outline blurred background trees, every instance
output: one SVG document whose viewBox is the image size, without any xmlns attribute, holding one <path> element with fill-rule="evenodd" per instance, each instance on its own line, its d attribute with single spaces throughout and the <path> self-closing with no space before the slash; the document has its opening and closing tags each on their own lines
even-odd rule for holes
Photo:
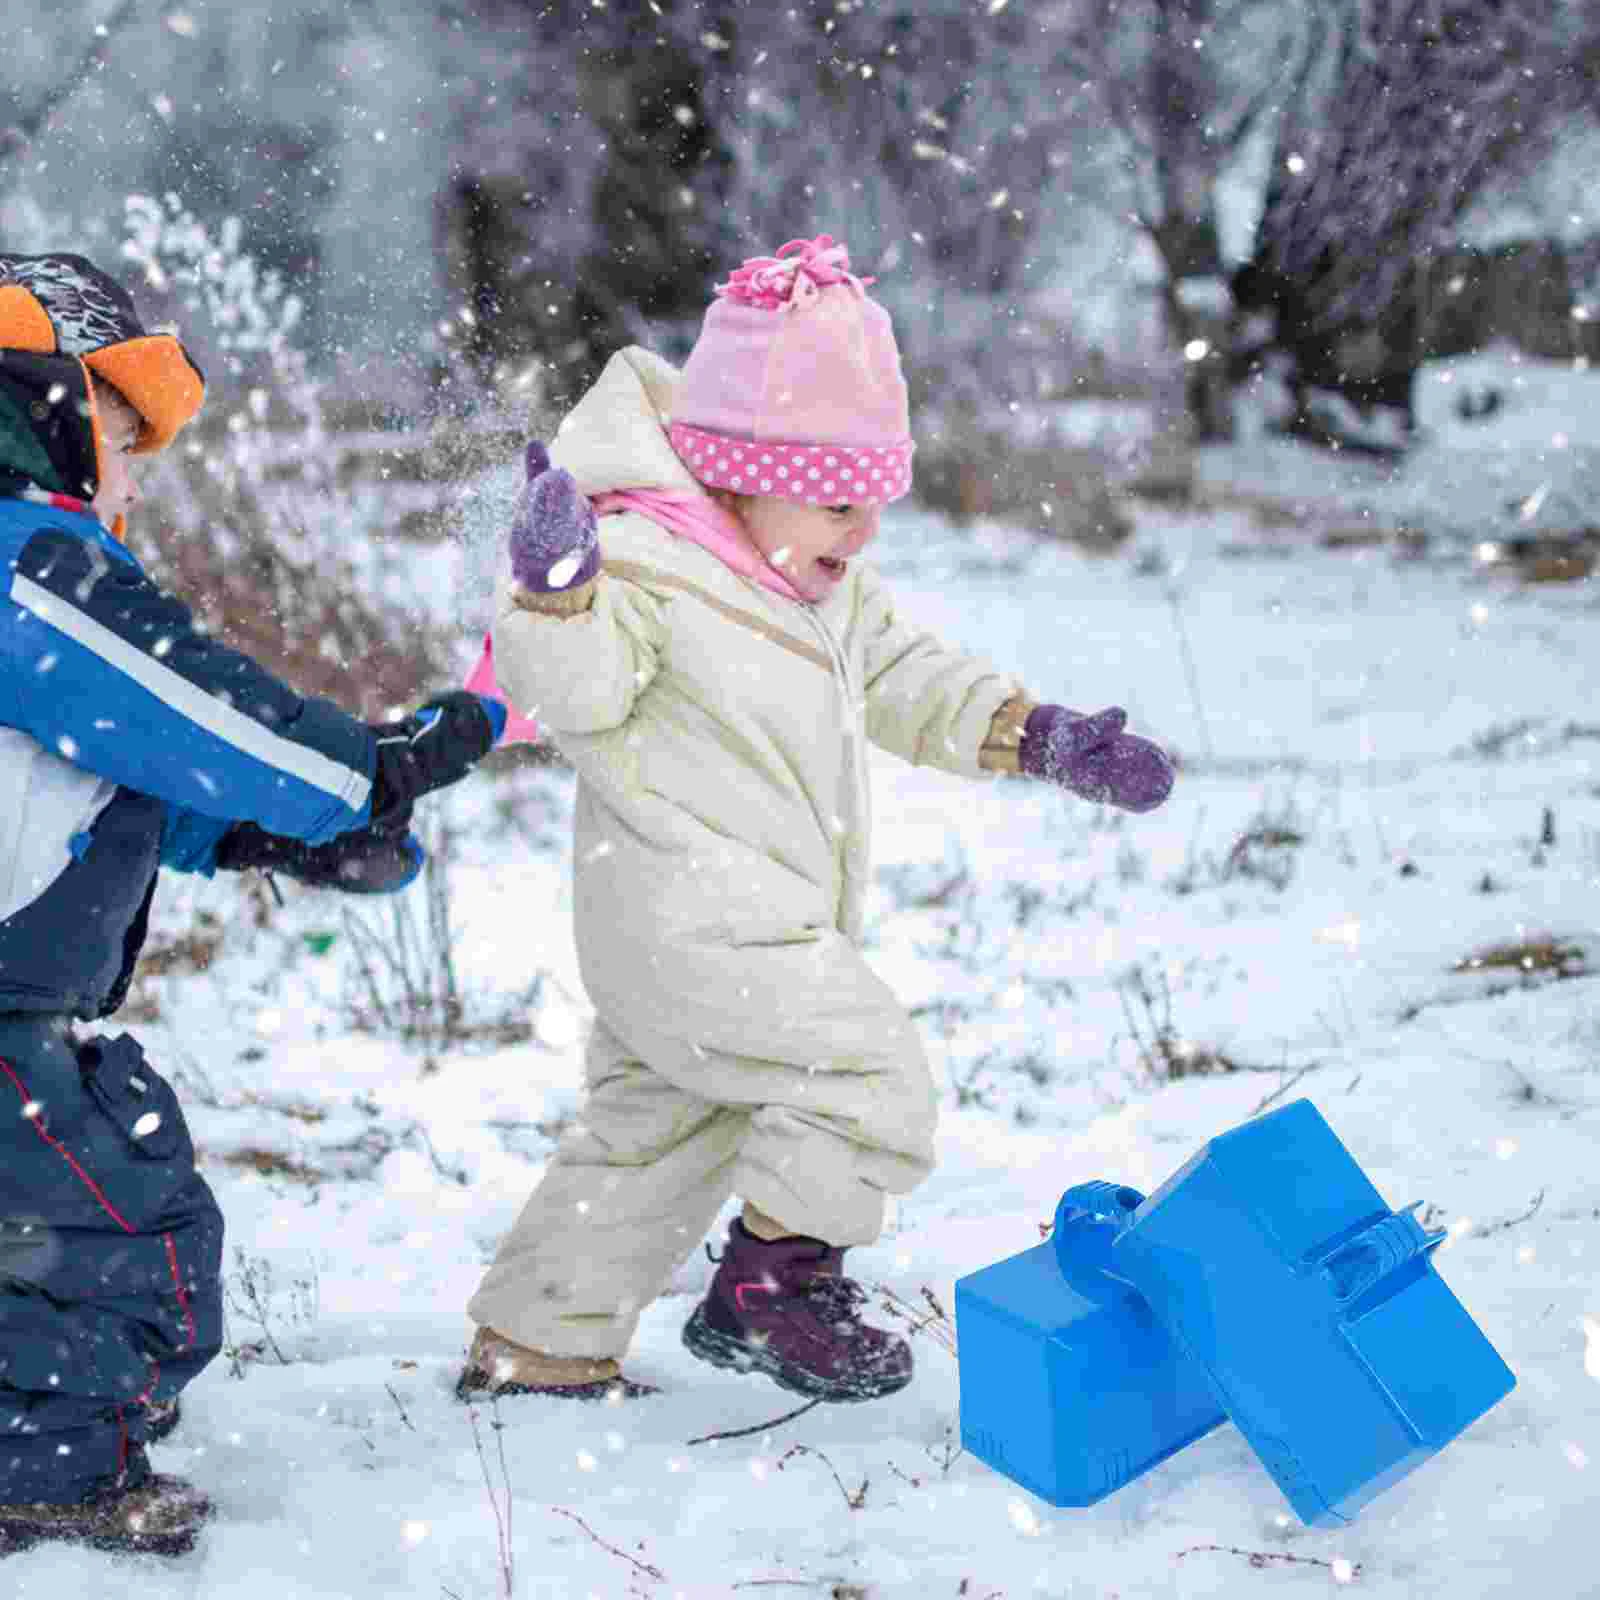
<svg viewBox="0 0 1600 1600">
<path fill-rule="evenodd" d="M 470 412 L 487 401 L 563 405 L 621 344 L 643 339 L 681 356 L 716 278 L 741 256 L 823 230 L 844 238 L 895 311 L 929 436 L 1004 430 L 1019 408 L 1076 393 L 1141 394 L 1154 408 L 1156 432 L 1203 440 L 1229 433 L 1235 385 L 1277 372 L 1292 396 L 1286 426 L 1324 438 L 1315 396 L 1326 392 L 1409 419 L 1410 378 L 1423 354 L 1510 337 L 1544 348 L 1583 349 L 1600 200 L 1569 174 L 1593 169 L 1600 23 L 1587 0 L 719 0 L 286 0 L 264 9 L 208 0 L 60 0 L 23 29 L 0 75 L 0 235 L 9 247 L 118 242 L 124 196 L 173 193 L 204 223 L 239 217 L 248 249 L 302 298 L 312 361 L 376 413 Z M 929 453 L 930 475 L 963 505 L 980 491 Z"/>
<path fill-rule="evenodd" d="M 1290 360 L 1295 402 L 1290 425 L 1301 432 L 1314 427 L 1305 398 L 1315 384 L 1343 391 L 1363 405 L 1388 405 L 1412 427 L 1411 386 L 1418 363 L 1436 347 L 1429 309 L 1463 218 L 1491 187 L 1523 182 L 1558 153 L 1561 134 L 1595 105 L 1595 8 L 1556 0 L 1365 0 L 1337 11 L 1329 45 L 1304 91 L 1290 98 L 1276 124 L 1263 206 L 1250 259 L 1236 282 L 1243 302 L 1274 316 L 1273 342 Z"/>
</svg>

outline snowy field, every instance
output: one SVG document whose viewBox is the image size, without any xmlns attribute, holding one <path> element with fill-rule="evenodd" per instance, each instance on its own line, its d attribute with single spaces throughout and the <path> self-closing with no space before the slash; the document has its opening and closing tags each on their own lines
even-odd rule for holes
<svg viewBox="0 0 1600 1600">
<path fill-rule="evenodd" d="M 1266 526 L 1249 508 L 1137 512 L 1137 537 L 1113 560 L 901 512 L 879 552 L 910 611 L 1020 674 L 1035 692 L 1088 710 L 1116 702 L 1185 762 L 1173 802 L 1152 818 L 1124 819 L 1023 784 L 968 785 L 881 760 L 871 958 L 918 1016 L 947 1089 L 939 1169 L 851 1269 L 908 1305 L 951 1304 L 958 1276 L 1035 1244 L 1064 1187 L 1097 1176 L 1153 1188 L 1206 1140 L 1269 1104 L 1310 1096 L 1394 1207 L 1414 1200 L 1451 1237 L 1435 1261 L 1520 1379 L 1512 1396 L 1343 1531 L 1306 1531 L 1228 1425 L 1091 1510 L 1054 1510 L 958 1450 L 957 1366 L 934 1326 L 917 1335 L 918 1380 L 895 1398 L 775 1421 L 799 1403 L 764 1381 L 698 1366 L 677 1336 L 713 1268 L 698 1250 L 646 1318 L 628 1369 L 665 1392 L 618 1408 L 524 1399 L 467 1410 L 450 1396 L 468 1332 L 462 1306 L 574 1107 L 585 1009 L 568 939 L 567 776 L 525 766 L 447 797 L 454 966 L 466 1043 L 403 1038 L 404 982 L 428 969 L 427 896 L 407 896 L 403 958 L 391 909 L 361 912 L 294 890 L 256 926 L 236 885 L 169 880 L 157 905 L 172 971 L 140 982 L 132 1027 L 177 1080 L 229 1220 L 230 1351 L 188 1391 L 184 1424 L 154 1456 L 212 1493 L 219 1513 L 196 1553 L 174 1564 L 44 1548 L 5 1562 L 0 1591 L 22 1600 L 114 1593 L 129 1600 L 427 1600 L 834 1597 L 905 1600 L 1306 1595 L 1343 1587 L 1383 1600 L 1600 1594 L 1593 1512 L 1600 1487 L 1600 620 L 1593 583 L 1525 586 L 1472 554 L 1578 456 L 1552 437 L 1597 414 L 1595 379 L 1529 367 L 1539 393 L 1480 424 L 1455 423 L 1437 370 L 1423 399 L 1429 438 L 1398 480 L 1263 439 L 1206 460 L 1207 486 L 1299 501 L 1312 523 Z M 1402 523 L 1436 505 L 1455 539 L 1421 560 L 1388 543 L 1320 545 L 1316 526 L 1349 523 L 1358 503 Z M 198 975 L 173 942 L 197 930 L 218 948 Z"/>
</svg>

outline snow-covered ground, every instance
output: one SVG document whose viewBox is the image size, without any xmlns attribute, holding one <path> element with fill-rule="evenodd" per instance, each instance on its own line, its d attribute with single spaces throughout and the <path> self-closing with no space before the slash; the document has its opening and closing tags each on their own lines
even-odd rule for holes
<svg viewBox="0 0 1600 1600">
<path fill-rule="evenodd" d="M 1195 517 L 1145 509 L 1122 557 L 1096 560 L 994 528 L 958 532 L 913 512 L 893 516 L 880 550 L 908 610 L 1021 674 L 1034 691 L 1087 709 L 1118 702 L 1186 763 L 1174 800 L 1153 818 L 1123 819 L 1024 784 L 969 785 L 881 761 L 872 958 L 918 1016 L 948 1090 L 938 1170 L 852 1270 L 910 1304 L 951 1306 L 957 1277 L 1034 1244 L 1065 1186 L 1099 1176 L 1148 1188 L 1267 1101 L 1310 1095 L 1392 1205 L 1414 1201 L 1451 1236 L 1437 1266 L 1520 1378 L 1516 1390 L 1453 1445 L 1337 1533 L 1304 1530 L 1232 1427 L 1224 1427 L 1091 1510 L 1054 1510 L 959 1450 L 957 1364 L 931 1331 L 918 1335 L 918 1380 L 897 1397 L 762 1428 L 797 1403 L 765 1381 L 698 1366 L 677 1333 L 713 1269 L 698 1250 L 645 1319 L 629 1368 L 665 1392 L 618 1408 L 522 1399 L 468 1410 L 450 1396 L 467 1337 L 463 1303 L 574 1107 L 585 1007 L 569 944 L 566 775 L 526 766 L 446 796 L 455 971 L 471 1042 L 438 1048 L 398 1037 L 403 972 L 424 973 L 433 949 L 421 887 L 406 898 L 404 959 L 393 908 L 359 910 L 294 891 L 256 927 L 236 884 L 170 881 L 159 901 L 158 945 L 197 927 L 221 941 L 207 971 L 143 979 L 132 1025 L 179 1083 L 228 1220 L 234 1345 L 188 1392 L 184 1424 L 155 1456 L 214 1495 L 219 1514 L 196 1553 L 173 1564 L 44 1548 L 5 1562 L 0 1588 L 21 1600 L 114 1592 L 130 1600 L 504 1597 L 503 1546 L 514 1596 L 721 1599 L 782 1594 L 928 1600 L 1300 1594 L 1346 1585 L 1375 1597 L 1594 1596 L 1600 1472 L 1600 620 L 1593 584 L 1518 588 L 1496 567 L 1405 558 L 1386 545 L 1323 548 L 1235 509 Z M 1528 415 L 1510 404 L 1464 439 L 1444 420 L 1400 480 L 1262 440 L 1206 462 L 1206 480 L 1304 500 L 1335 522 L 1349 499 L 1430 492 L 1455 526 L 1463 462 L 1498 462 L 1508 500 L 1542 482 Z M 1596 413 L 1594 378 L 1567 389 L 1536 430 L 1577 434 Z M 1456 968 L 1489 950 L 1549 939 L 1556 966 Z M 1144 1060 L 1162 1047 L 1223 1069 L 1162 1082 Z M 355 1026 L 378 996 L 391 1022 Z M 1541 394 L 1574 379 L 1540 367 Z"/>
<path fill-rule="evenodd" d="M 1239 447 L 1210 453 L 1201 463 L 1200 480 L 1257 490 L 1285 501 L 1300 500 L 1348 531 L 1367 523 L 1376 529 L 1407 528 L 1471 543 L 1594 529 L 1600 484 L 1600 436 L 1589 419 L 1600 391 L 1600 379 L 1580 361 L 1565 363 L 1537 360 L 1508 348 L 1427 363 L 1420 371 L 1414 394 L 1420 445 L 1396 466 L 1356 454 L 1310 450 L 1264 434 L 1260 417 L 1286 397 L 1264 391 L 1260 407 L 1244 405 Z M 1383 412 L 1377 413 L 1372 433 L 1383 436 Z"/>
</svg>

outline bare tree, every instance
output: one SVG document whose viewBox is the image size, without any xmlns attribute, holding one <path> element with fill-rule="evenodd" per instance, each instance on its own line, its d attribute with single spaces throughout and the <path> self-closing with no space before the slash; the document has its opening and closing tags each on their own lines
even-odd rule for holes
<svg viewBox="0 0 1600 1600">
<path fill-rule="evenodd" d="M 1538 162 L 1563 118 L 1575 109 L 1571 63 L 1581 10 L 1558 0 L 1345 0 L 1333 73 L 1324 94 L 1290 106 L 1278 129 L 1277 148 L 1260 228 L 1258 260 L 1272 272 L 1315 287 L 1313 317 L 1322 328 L 1377 315 L 1393 302 L 1417 263 L 1449 241 L 1453 228 L 1490 178 Z"/>
<path fill-rule="evenodd" d="M 6 94 L 4 111 L 0 113 L 0 163 L 18 156 L 46 129 L 52 119 L 91 76 L 103 68 L 112 42 L 135 19 L 140 8 L 140 0 L 118 0 L 101 21 L 88 23 L 89 41 L 76 60 L 70 62 L 55 81 L 44 86 L 27 99 L 20 89 Z"/>
<path fill-rule="evenodd" d="M 1410 385 L 1420 358 L 1420 288 L 1464 213 L 1490 181 L 1530 169 L 1582 101 L 1579 63 L 1594 29 L 1583 0 L 1337 0 L 1338 41 L 1312 91 L 1289 103 L 1278 124 L 1269 182 L 1250 269 L 1237 280 L 1242 298 L 1277 315 L 1275 341 L 1292 359 L 1296 402 L 1291 427 L 1315 433 L 1319 425 L 1308 415 L 1306 390 L 1315 384 L 1341 389 L 1359 402 L 1395 405 L 1411 420 Z"/>
<path fill-rule="evenodd" d="M 992 351 L 996 299 L 1013 299 L 1048 261 L 1046 193 L 1062 185 L 1053 157 L 1064 119 L 1051 85 L 1052 61 L 1030 8 L 975 6 L 971 0 L 896 0 L 844 7 L 831 0 L 652 0 L 648 8 L 518 0 L 475 0 L 476 18 L 500 24 L 501 54 L 464 80 L 462 160 L 442 212 L 464 298 L 480 319 L 480 361 L 537 356 L 562 366 L 564 389 L 618 344 L 645 335 L 670 349 L 707 300 L 714 275 L 732 260 L 800 234 L 829 231 L 849 241 L 859 270 L 892 265 L 883 289 L 897 303 L 910 366 L 957 336 Z"/>
<path fill-rule="evenodd" d="M 1111 192 L 1153 247 L 1163 268 L 1162 302 L 1172 346 L 1186 353 L 1186 394 L 1191 421 L 1201 438 L 1222 437 L 1231 430 L 1226 358 L 1232 322 L 1217 205 L 1218 183 L 1265 121 L 1299 98 L 1327 40 L 1325 0 L 1078 0 L 1055 8 L 1062 33 L 1061 62 L 1079 81 L 1114 137 L 1114 163 L 1121 181 Z"/>
<path fill-rule="evenodd" d="M 728 159 L 707 101 L 718 58 L 719 8 L 670 0 L 646 7 L 592 5 L 588 0 L 474 0 L 472 23 L 445 46 L 444 71 L 456 94 L 452 141 L 458 152 L 437 208 L 439 240 L 462 314 L 460 338 L 475 380 L 516 371 L 539 371 L 543 397 L 553 405 L 571 401 L 616 349 L 703 307 L 712 271 L 727 255 L 730 230 L 722 201 Z"/>
</svg>

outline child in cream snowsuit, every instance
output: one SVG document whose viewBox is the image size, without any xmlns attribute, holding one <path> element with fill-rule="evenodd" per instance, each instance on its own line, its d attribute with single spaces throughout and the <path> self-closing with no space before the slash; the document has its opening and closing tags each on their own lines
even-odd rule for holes
<svg viewBox="0 0 1600 1600">
<path fill-rule="evenodd" d="M 468 1306 L 478 1331 L 461 1392 L 639 1393 L 618 1369 L 641 1314 L 734 1193 L 743 1200 L 711 1291 L 684 1332 L 690 1350 L 719 1365 L 754 1368 L 797 1391 L 839 1401 L 888 1393 L 910 1380 L 907 1343 L 857 1319 L 861 1290 L 840 1272 L 843 1250 L 878 1238 L 888 1195 L 910 1192 L 932 1168 L 938 1096 L 914 1024 L 859 951 L 871 840 L 868 745 L 972 779 L 1018 769 L 1142 811 L 1162 801 L 1172 773 L 1156 747 L 1121 733 L 1120 711 L 1087 718 L 1029 701 L 1010 677 L 908 622 L 860 552 L 876 533 L 880 506 L 910 487 L 906 393 L 890 322 L 828 236 L 745 265 L 715 301 L 682 376 L 643 348 L 621 352 L 563 423 L 549 456 L 533 444 L 492 629 L 493 663 L 509 702 L 543 724 L 576 769 L 575 924 L 582 975 L 597 1015 L 585 1067 L 587 1102 Z"/>
</svg>

